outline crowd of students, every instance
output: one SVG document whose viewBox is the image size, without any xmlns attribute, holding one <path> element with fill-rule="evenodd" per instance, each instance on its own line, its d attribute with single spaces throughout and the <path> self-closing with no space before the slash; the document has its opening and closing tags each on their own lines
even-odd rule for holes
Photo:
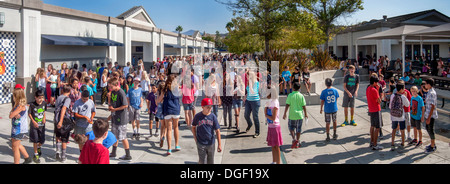
<svg viewBox="0 0 450 184">
<path fill-rule="evenodd" d="M 199 57 L 168 57 L 158 62 L 152 63 L 148 74 L 141 59 L 135 67 L 128 63 L 125 67 L 100 64 L 95 70 L 87 69 L 85 65 L 79 72 L 75 64 L 69 71 L 67 64 L 63 63 L 60 71 L 54 70 L 50 64 L 47 69 L 38 69 L 36 76 L 36 84 L 35 101 L 27 105 L 23 87 L 19 83 L 13 91 L 13 107 L 10 114 L 12 121 L 11 137 L 15 163 L 19 163 L 21 154 L 25 159 L 25 163 L 40 162 L 41 148 L 45 141 L 45 127 L 47 106 L 54 106 L 54 135 L 56 139 L 55 159 L 63 162 L 67 160 L 66 149 L 71 136 L 79 146 L 80 152 L 79 163 L 87 164 L 109 163 L 109 158 L 116 157 L 119 141 L 123 144 L 126 154 L 118 159 L 131 160 L 130 148 L 127 137 L 127 125 L 131 122 L 133 131 L 132 139 L 141 139 L 140 129 L 141 111 L 149 116 L 149 137 L 159 136 L 161 149 L 167 143 L 167 155 L 172 155 L 172 150 L 181 150 L 178 125 L 182 105 L 184 109 L 186 125 L 192 130 L 197 146 L 199 163 L 214 164 L 215 137 L 218 143 L 217 151 L 222 152 L 218 108 L 223 105 L 223 115 L 225 128 L 232 129 L 232 108 L 234 112 L 236 133 L 240 133 L 239 118 L 240 110 L 244 106 L 244 116 L 247 124 L 246 133 L 255 124 L 254 139 L 260 135 L 260 123 L 258 115 L 262 99 L 269 99 L 264 108 L 265 121 L 268 126 L 266 142 L 272 149 L 273 163 L 280 163 L 280 147 L 283 143 L 280 125 L 280 107 L 278 97 L 278 86 L 270 83 L 270 72 L 262 72 L 245 69 L 237 69 L 239 64 L 245 64 L 251 56 L 227 55 L 214 55 Z M 406 125 L 414 126 L 415 138 L 409 144 L 421 145 L 420 122 L 426 121 L 432 144 L 426 148 L 428 152 L 436 150 L 433 131 L 434 121 L 437 117 L 436 104 L 436 92 L 432 89 L 433 79 L 426 80 L 420 91 L 415 87 L 411 88 L 414 98 L 404 96 L 408 93 L 402 81 L 384 83 L 373 73 L 366 93 L 367 97 L 371 122 L 371 140 L 370 147 L 375 150 L 383 149 L 377 143 L 382 124 L 381 107 L 382 102 L 390 102 L 391 118 L 393 122 L 392 143 L 394 151 L 394 137 L 398 124 L 403 136 Z M 292 149 L 301 147 L 300 140 L 302 126 L 308 117 L 305 97 L 300 92 L 301 82 L 310 87 L 308 68 L 303 69 L 303 74 L 300 78 L 300 68 L 296 68 L 294 75 L 290 75 L 286 69 L 280 77 L 281 87 L 289 83 L 292 87 L 286 101 L 286 106 L 282 119 L 286 120 L 292 139 Z M 326 141 L 330 141 L 330 125 L 333 120 L 333 140 L 338 138 L 336 131 L 339 92 L 332 87 L 332 79 L 325 79 L 327 89 L 323 90 L 320 96 L 322 103 L 320 113 L 325 112 L 326 132 Z M 344 79 L 344 90 L 343 105 L 346 119 L 340 126 L 352 125 L 357 126 L 354 117 L 355 99 L 358 93 L 360 81 L 354 66 L 350 65 Z M 34 156 L 30 157 L 20 142 L 28 133 L 34 148 Z M 96 117 L 97 106 L 103 106 L 111 113 L 109 117 L 104 119 Z M 101 94 L 100 104 L 95 104 L 95 95 L 98 89 Z M 197 113 L 195 109 L 196 101 L 201 101 L 202 111 Z M 197 61 L 202 64 L 203 71 L 198 72 Z M 350 108 L 351 120 L 348 119 L 348 108 Z M 153 125 L 156 121 L 156 130 L 153 135 Z M 383 85 L 389 86 L 389 90 L 385 91 Z M 200 99 L 201 95 L 203 88 L 205 97 Z M 402 135 L 402 147 L 405 140 Z M 412 108 L 411 114 L 409 110 L 410 103 Z M 172 139 L 176 140 L 173 147 Z"/>
</svg>

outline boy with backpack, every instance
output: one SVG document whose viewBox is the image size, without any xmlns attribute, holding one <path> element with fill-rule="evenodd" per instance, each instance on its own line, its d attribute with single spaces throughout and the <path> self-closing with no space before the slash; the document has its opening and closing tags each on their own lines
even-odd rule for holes
<svg viewBox="0 0 450 184">
<path fill-rule="evenodd" d="M 402 141 L 400 147 L 401 148 L 405 147 L 404 146 L 405 138 L 405 127 L 406 129 L 404 114 L 405 114 L 404 107 L 409 107 L 410 104 L 407 98 L 404 94 L 405 86 L 403 82 L 399 82 L 396 86 L 397 91 L 395 94 L 391 95 L 390 102 L 390 107 L 391 111 L 390 112 L 392 124 L 392 136 L 391 147 L 391 151 L 395 150 L 394 140 L 395 142 L 395 133 L 398 126 L 400 126 L 401 135 Z"/>
<path fill-rule="evenodd" d="M 70 106 L 71 100 L 69 97 L 72 88 L 68 85 L 64 85 L 61 90 L 62 94 L 58 97 L 55 103 L 55 107 L 54 130 L 56 141 L 56 154 L 55 156 L 56 160 L 63 162 L 66 160 L 66 151 L 67 143 L 69 142 L 70 130 L 65 130 L 64 132 L 63 123 L 67 121 L 72 121 L 71 112 Z"/>
</svg>

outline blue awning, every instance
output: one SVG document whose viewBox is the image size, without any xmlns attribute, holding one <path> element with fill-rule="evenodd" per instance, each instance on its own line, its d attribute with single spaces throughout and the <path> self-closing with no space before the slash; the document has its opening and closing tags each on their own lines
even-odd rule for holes
<svg viewBox="0 0 450 184">
<path fill-rule="evenodd" d="M 201 47 L 189 46 L 188 47 L 188 48 L 195 49 L 201 49 Z"/>
<path fill-rule="evenodd" d="M 165 43 L 164 46 L 166 48 L 184 48 L 184 47 L 174 44 L 169 44 Z"/>
<path fill-rule="evenodd" d="M 118 42 L 113 41 L 108 39 L 99 38 L 85 37 L 62 36 L 56 35 L 42 35 L 41 38 L 42 38 L 41 43 L 47 45 L 67 45 L 88 46 L 123 46 L 123 44 Z"/>
</svg>

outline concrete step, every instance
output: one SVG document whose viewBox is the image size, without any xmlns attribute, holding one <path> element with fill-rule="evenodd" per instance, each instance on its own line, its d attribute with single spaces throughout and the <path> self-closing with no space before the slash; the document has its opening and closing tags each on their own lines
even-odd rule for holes
<svg viewBox="0 0 450 184">
<path fill-rule="evenodd" d="M 320 105 L 321 103 L 320 99 L 320 95 L 316 93 L 312 93 L 309 95 L 305 95 L 307 94 L 301 93 L 304 95 L 305 99 L 307 105 Z M 280 106 L 285 106 L 286 104 L 287 95 L 281 95 L 280 94 L 279 99 Z"/>
</svg>

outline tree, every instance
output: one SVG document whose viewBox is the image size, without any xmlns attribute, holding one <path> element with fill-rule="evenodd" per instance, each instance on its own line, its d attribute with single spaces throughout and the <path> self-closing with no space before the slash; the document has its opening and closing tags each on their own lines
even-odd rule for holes
<svg viewBox="0 0 450 184">
<path fill-rule="evenodd" d="M 175 31 L 179 32 L 177 33 L 179 34 L 183 31 L 183 27 L 180 25 L 176 27 Z"/>
<path fill-rule="evenodd" d="M 254 34 L 258 35 L 264 39 L 264 50 L 265 54 L 270 53 L 270 41 L 275 39 L 279 32 L 281 27 L 285 24 L 289 17 L 287 14 L 289 8 L 297 8 L 290 5 L 287 0 L 227 0 L 227 2 L 223 2 L 220 0 L 215 1 L 225 5 L 234 12 L 232 14 L 239 14 L 245 18 L 251 18 L 252 22 L 256 29 Z"/>
<path fill-rule="evenodd" d="M 314 15 L 317 20 L 319 25 L 319 29 L 325 34 L 325 50 L 328 50 L 328 43 L 332 36 L 337 33 L 334 24 L 336 20 L 340 17 L 348 15 L 364 9 L 362 5 L 364 1 L 360 0 L 291 0 L 298 4 L 300 8 L 303 8 Z"/>
<path fill-rule="evenodd" d="M 223 41 L 224 45 L 228 46 L 228 51 L 236 54 L 249 53 L 259 52 L 259 51 L 263 50 L 264 44 L 264 39 L 260 35 L 256 34 L 254 23 L 253 19 L 248 19 L 239 17 L 235 17 L 229 22 L 226 27 L 228 31 L 228 35 Z"/>
</svg>

